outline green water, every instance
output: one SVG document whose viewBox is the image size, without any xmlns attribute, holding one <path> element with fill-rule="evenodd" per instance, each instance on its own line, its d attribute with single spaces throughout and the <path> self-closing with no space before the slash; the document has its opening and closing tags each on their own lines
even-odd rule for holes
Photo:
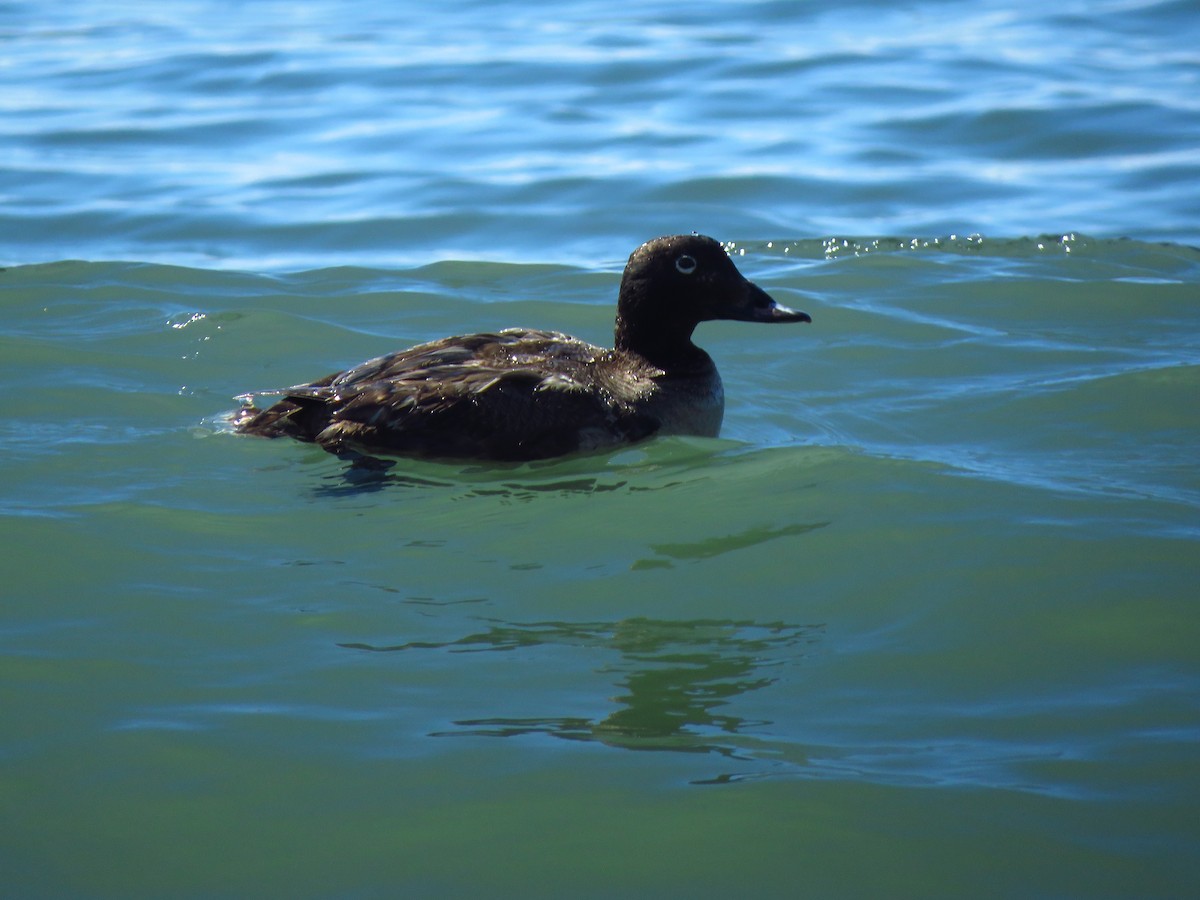
<svg viewBox="0 0 1200 900">
<path fill-rule="evenodd" d="M 0 632 L 2 878 L 9 896 L 1186 896 L 1197 881 L 1197 541 L 1200 354 L 1194 249 L 1076 239 L 1068 251 L 1027 241 L 901 246 L 750 243 L 738 264 L 782 301 L 813 313 L 813 326 L 792 330 L 705 324 L 697 335 L 724 372 L 729 411 L 721 440 L 663 439 L 616 453 L 516 467 L 403 462 L 382 476 L 359 477 L 313 447 L 232 436 L 220 423 L 237 393 L 317 376 L 385 350 L 457 330 L 535 324 L 606 340 L 618 274 L 609 269 L 452 263 L 407 270 L 331 269 L 272 277 L 144 265 L 68 263 L 4 271 L 0 353 L 4 617 Z"/>
<path fill-rule="evenodd" d="M 7 3 L 0 4 L 0 898 L 419 897 L 1193 897 L 1200 882 L 1200 473 L 1200 107 L 1196 102 L 1200 19 L 1191 0 L 917 0 L 908 4 L 650 0 L 620 9 L 593 1 L 350 4 L 317 0 Z M 409 464 L 366 478 L 313 448 L 234 437 L 223 424 L 237 394 L 310 380 L 380 353 L 452 333 L 516 326 L 555 328 L 606 344 L 621 265 L 641 241 L 693 229 L 730 243 L 745 274 L 815 321 L 783 330 L 709 322 L 696 335 L 720 366 L 729 403 L 721 440 L 660 440 L 618 453 L 522 467 Z"/>
</svg>

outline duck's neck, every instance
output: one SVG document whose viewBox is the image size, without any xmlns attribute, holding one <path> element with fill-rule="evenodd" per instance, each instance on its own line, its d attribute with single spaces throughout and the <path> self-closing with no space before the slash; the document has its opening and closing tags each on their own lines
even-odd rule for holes
<svg viewBox="0 0 1200 900">
<path fill-rule="evenodd" d="M 705 351 L 695 346 L 690 337 L 694 326 L 672 328 L 662 321 L 654 323 L 652 327 L 639 327 L 622 315 L 617 316 L 615 332 L 615 348 L 620 351 L 635 353 L 672 375 L 707 375 L 713 368 L 712 360 Z"/>
</svg>

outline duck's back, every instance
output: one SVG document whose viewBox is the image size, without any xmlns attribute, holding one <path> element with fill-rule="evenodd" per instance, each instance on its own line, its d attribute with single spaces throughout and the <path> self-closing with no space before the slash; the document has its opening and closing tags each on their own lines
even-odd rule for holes
<svg viewBox="0 0 1200 900">
<path fill-rule="evenodd" d="M 239 431 L 271 437 L 286 436 L 316 442 L 332 453 L 388 453 L 452 458 L 537 459 L 639 440 L 661 430 L 664 421 L 655 412 L 662 406 L 661 371 L 637 355 L 600 348 L 558 332 L 509 329 L 501 332 L 451 337 L 380 357 L 313 383 L 283 390 L 279 401 L 266 410 L 243 409 L 234 422 Z"/>
</svg>

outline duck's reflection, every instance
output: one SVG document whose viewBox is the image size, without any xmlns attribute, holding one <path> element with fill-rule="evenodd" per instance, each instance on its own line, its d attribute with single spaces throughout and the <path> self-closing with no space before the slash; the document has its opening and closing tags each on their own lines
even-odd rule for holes
<svg viewBox="0 0 1200 900">
<path fill-rule="evenodd" d="M 478 735 L 502 737 L 541 734 L 572 741 L 596 741 L 629 749 L 705 753 L 740 758 L 747 742 L 736 737 L 746 730 L 770 723 L 737 715 L 731 703 L 740 696 L 766 687 L 777 681 L 779 667 L 794 661 L 823 636 L 824 626 L 729 620 L 670 621 L 636 618 L 613 623 L 510 623 L 493 621 L 484 629 L 450 642 L 413 642 L 390 646 L 341 644 L 350 649 L 390 651 L 430 649 L 451 652 L 501 651 L 545 645 L 574 646 L 613 651 L 616 658 L 599 671 L 615 675 L 617 708 L 599 720 L 577 716 L 495 717 L 455 720 L 454 729 L 435 732 L 433 736 Z"/>
<path fill-rule="evenodd" d="M 351 461 L 349 465 L 324 478 L 324 482 L 312 489 L 313 496 L 339 498 L 364 496 L 387 490 L 426 489 L 454 490 L 463 497 L 497 498 L 517 502 L 532 502 L 547 494 L 584 495 L 629 490 L 653 490 L 676 486 L 677 480 L 650 487 L 631 486 L 626 478 L 615 476 L 602 477 L 582 476 L 539 481 L 532 478 L 505 481 L 481 480 L 476 483 L 470 481 L 470 472 L 444 477 L 415 475 L 411 473 L 392 471 L 397 461 L 360 457 Z"/>
</svg>

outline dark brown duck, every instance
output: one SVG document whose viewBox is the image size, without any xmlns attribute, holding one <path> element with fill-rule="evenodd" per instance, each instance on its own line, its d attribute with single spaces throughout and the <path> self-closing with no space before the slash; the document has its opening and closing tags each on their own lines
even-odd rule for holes
<svg viewBox="0 0 1200 900">
<path fill-rule="evenodd" d="M 267 437 L 292 437 L 344 456 L 397 455 L 465 459 L 530 460 L 636 442 L 656 434 L 718 435 L 723 415 L 723 388 L 714 362 L 690 339 L 697 323 L 719 319 L 769 323 L 812 321 L 806 313 L 789 310 L 742 276 L 721 244 L 710 237 L 681 235 L 657 238 L 640 246 L 629 258 L 619 290 L 614 349 L 603 349 L 558 332 L 518 329 L 451 337 L 382 356 L 312 383 L 240 398 L 249 404 L 233 417 L 239 432 Z M 262 411 L 251 404 L 258 395 L 282 398 Z"/>
</svg>

